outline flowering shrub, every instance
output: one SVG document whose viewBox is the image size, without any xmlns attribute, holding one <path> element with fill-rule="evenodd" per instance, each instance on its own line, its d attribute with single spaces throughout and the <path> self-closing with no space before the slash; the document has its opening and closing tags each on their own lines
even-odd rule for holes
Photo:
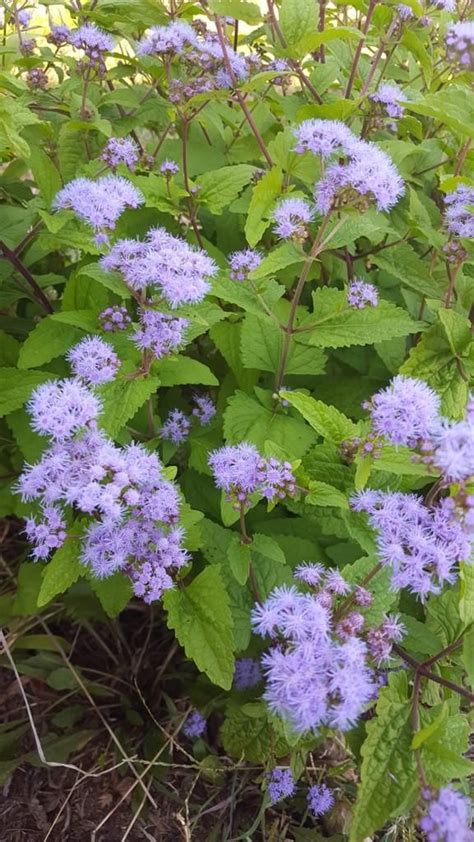
<svg viewBox="0 0 474 842">
<path fill-rule="evenodd" d="M 283 802 L 311 828 L 343 814 L 336 831 L 360 842 L 398 819 L 434 842 L 472 840 L 466 791 L 473 764 L 467 757 L 474 647 L 474 398 L 469 396 L 474 367 L 474 162 L 471 94 L 474 32 L 464 0 L 315 4 L 314 0 L 269 0 L 265 9 L 250 0 L 210 0 L 204 5 L 92 2 L 71 5 L 65 18 L 49 3 L 47 25 L 28 4 L 5 4 L 2 91 L 1 369 L 2 460 L 1 513 L 19 518 L 28 543 L 20 565 L 18 597 L 33 615 L 65 596 L 73 601 L 79 584 L 113 618 L 133 599 L 153 604 L 200 677 L 182 733 L 238 760 L 261 764 L 265 807 Z M 209 713 L 217 714 L 217 730 L 206 725 Z M 320 751 L 323 741 L 343 754 Z"/>
</svg>

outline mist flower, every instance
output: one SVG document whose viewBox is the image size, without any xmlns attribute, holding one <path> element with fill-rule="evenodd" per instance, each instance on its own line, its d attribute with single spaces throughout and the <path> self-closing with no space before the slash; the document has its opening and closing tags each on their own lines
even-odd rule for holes
<svg viewBox="0 0 474 842">
<path fill-rule="evenodd" d="M 74 374 L 92 385 L 99 385 L 114 379 L 120 366 L 120 361 L 111 345 L 103 340 L 96 336 L 86 337 L 86 338 L 70 349 L 66 356 L 70 363 Z"/>
</svg>

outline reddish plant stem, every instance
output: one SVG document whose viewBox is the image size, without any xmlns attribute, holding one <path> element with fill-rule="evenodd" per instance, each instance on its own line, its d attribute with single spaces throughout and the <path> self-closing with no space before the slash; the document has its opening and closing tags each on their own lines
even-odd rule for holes
<svg viewBox="0 0 474 842">
<path fill-rule="evenodd" d="M 182 118 L 182 130 L 181 134 L 182 146 L 182 161 L 184 185 L 189 197 L 188 200 L 188 206 L 190 222 L 198 243 L 201 248 L 203 248 L 203 242 L 198 227 L 196 217 L 196 210 L 193 198 L 190 189 L 188 169 L 188 158 L 187 153 L 189 126 L 189 122 L 186 118 Z"/>
<path fill-rule="evenodd" d="M 363 38 L 360 39 L 355 52 L 346 89 L 344 94 L 344 98 L 348 99 L 352 91 L 352 90 L 361 54 L 370 25 L 373 13 L 377 0 L 370 0 L 367 12 L 367 14 L 363 30 Z"/>
<path fill-rule="evenodd" d="M 295 60 L 289 59 L 289 64 L 299 78 L 301 85 L 306 87 L 310 92 L 319 105 L 323 103 L 323 101 L 316 89 L 308 77 L 304 73 L 299 63 Z M 282 47 L 286 48 L 287 44 L 279 25 L 279 23 L 275 15 L 273 0 L 267 0 L 267 5 L 269 14 L 270 24 Z"/>
<path fill-rule="evenodd" d="M 374 57 L 368 74 L 361 89 L 361 96 L 365 96 L 370 86 L 378 66 L 386 47 L 390 40 L 398 25 L 398 18 L 394 17 L 387 31 L 385 38 L 383 38 L 377 51 Z"/>
<path fill-rule="evenodd" d="M 239 84 L 229 59 L 226 42 L 219 17 L 214 17 L 218 37 L 227 71 L 229 74 L 235 93 L 236 98 L 254 135 L 259 147 L 269 166 L 273 167 L 273 159 L 272 159 L 261 134 L 239 88 Z"/>
<path fill-rule="evenodd" d="M 245 519 L 245 505 L 242 501 L 240 504 L 239 516 L 241 540 L 242 544 L 247 546 L 252 543 L 252 538 L 247 531 Z M 257 603 L 262 604 L 262 600 L 260 596 L 254 570 L 251 561 L 249 564 L 249 582 L 252 593 Z"/>
<path fill-rule="evenodd" d="M 357 595 L 353 593 L 344 600 L 338 609 L 334 616 L 334 620 L 339 620 L 354 603 Z M 357 583 L 357 587 L 361 587 L 363 588 L 375 577 L 382 567 L 382 563 L 377 563 L 361 581 Z"/>
<path fill-rule="evenodd" d="M 318 31 L 323 32 L 325 28 L 326 4 L 326 0 L 319 0 L 319 14 Z M 318 56 L 320 63 L 325 63 L 325 49 L 324 44 L 321 44 L 318 52 Z"/>
<path fill-rule="evenodd" d="M 393 651 L 414 669 L 419 675 L 429 679 L 451 690 L 469 701 L 471 705 L 474 702 L 474 694 L 459 685 L 433 673 L 421 663 L 417 661 L 402 648 L 397 644 L 393 644 Z"/>
<path fill-rule="evenodd" d="M 40 304 L 48 314 L 52 314 L 54 310 L 49 300 L 30 272 L 24 265 L 16 253 L 9 248 L 3 241 L 0 241 L 0 250 L 4 256 L 26 281 L 31 288 L 33 292 L 35 300 Z"/>
</svg>

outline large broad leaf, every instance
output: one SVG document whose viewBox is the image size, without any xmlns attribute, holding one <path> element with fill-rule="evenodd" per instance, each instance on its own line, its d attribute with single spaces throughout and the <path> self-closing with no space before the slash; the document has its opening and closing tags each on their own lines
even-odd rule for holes
<svg viewBox="0 0 474 842">
<path fill-rule="evenodd" d="M 290 441 L 293 455 L 297 458 L 301 457 L 309 448 L 315 439 L 314 433 L 303 423 L 297 419 L 278 410 L 273 411 L 260 403 L 254 398 L 238 390 L 228 402 L 228 406 L 224 418 L 224 429 L 225 437 L 232 443 L 238 443 L 245 439 L 254 443 L 258 448 L 263 448 L 265 441 L 269 440 L 286 449 Z"/>
<path fill-rule="evenodd" d="M 160 384 L 159 377 L 146 377 L 148 378 L 124 379 L 119 379 L 104 385 L 101 389 L 101 397 L 103 408 L 100 418 L 101 427 L 113 438 L 118 435 L 120 431 L 157 389 Z"/>
<path fill-rule="evenodd" d="M 24 372 L 20 372 L 15 368 L 0 368 L 0 416 L 6 415 L 20 408 L 30 397 L 33 390 L 38 386 L 47 381 L 51 381 L 55 379 L 55 375 L 51 373 L 42 371 L 36 372 L 30 371 Z"/>
<path fill-rule="evenodd" d="M 305 37 L 317 32 L 317 23 L 316 4 L 311 0 L 283 0 L 280 10 L 280 25 L 285 41 L 290 48 L 295 45 Z"/>
<path fill-rule="evenodd" d="M 284 335 L 277 323 L 265 315 L 259 317 L 252 314 L 247 314 L 243 327 L 241 340 L 242 358 L 244 365 L 248 368 L 258 368 L 265 371 L 275 372 L 277 370 L 284 339 Z M 301 345 L 292 342 L 288 356 L 286 371 L 287 375 L 298 375 L 302 374 L 317 375 L 324 373 L 326 357 L 319 349 Z"/>
<path fill-rule="evenodd" d="M 241 191 L 250 181 L 256 168 L 246 164 L 225 167 L 201 174 L 197 180 L 200 187 L 199 202 L 205 204 L 213 214 L 220 214 L 230 204 L 235 200 Z"/>
<path fill-rule="evenodd" d="M 371 262 L 388 273 L 406 286 L 422 295 L 441 299 L 445 291 L 446 285 L 432 277 L 425 261 L 421 259 L 413 248 L 407 243 L 400 243 L 394 246 L 374 253 L 370 258 Z"/>
<path fill-rule="evenodd" d="M 285 292 L 285 288 L 273 280 L 266 282 L 263 288 L 249 288 L 246 284 L 242 284 L 228 279 L 225 275 L 221 274 L 212 282 L 212 293 L 223 301 L 237 305 L 245 311 L 259 315 L 264 314 L 266 308 L 273 309 L 273 305 L 282 297 Z"/>
<path fill-rule="evenodd" d="M 309 344 L 324 347 L 336 348 L 357 345 L 365 345 L 422 331 L 426 324 L 412 320 L 408 313 L 391 302 L 381 300 L 376 307 L 366 307 L 362 309 L 353 308 L 348 305 L 345 293 L 325 287 L 314 292 L 314 315 L 309 320 L 314 329 L 306 334 L 301 334 Z"/>
<path fill-rule="evenodd" d="M 242 20 L 250 25 L 254 25 L 262 21 L 262 16 L 261 12 L 257 4 L 246 0 L 210 0 L 209 7 L 213 12 L 221 16 L 228 17 L 239 20 Z"/>
<path fill-rule="evenodd" d="M 160 361 L 158 369 L 160 382 L 161 386 L 166 386 L 194 384 L 199 384 L 213 386 L 219 385 L 217 379 L 209 367 L 198 361 L 184 356 L 179 356 L 176 358 L 170 358 Z"/>
<path fill-rule="evenodd" d="M 358 426 L 337 409 L 311 397 L 301 392 L 291 392 L 282 392 L 282 397 L 298 410 L 317 433 L 331 442 L 338 444 L 357 435 Z"/>
<path fill-rule="evenodd" d="M 245 228 L 245 232 L 248 243 L 253 247 L 258 243 L 270 223 L 270 216 L 277 198 L 281 191 L 283 180 L 283 176 L 282 172 L 277 166 L 270 170 L 258 181 L 253 190 Z"/>
<path fill-rule="evenodd" d="M 228 595 L 217 565 L 212 565 L 199 574 L 188 587 L 171 589 L 165 593 L 163 602 L 168 615 L 168 626 L 173 629 L 187 656 L 194 660 L 199 670 L 206 673 L 212 682 L 227 690 L 231 687 L 234 669 L 232 618 Z"/>
<path fill-rule="evenodd" d="M 474 105 L 471 94 L 467 87 L 455 86 L 451 85 L 448 90 L 440 90 L 416 101 L 406 102 L 405 107 L 416 113 L 431 117 L 449 127 L 454 133 L 464 136 L 474 138 Z"/>
<path fill-rule="evenodd" d="M 236 705 L 230 706 L 221 729 L 221 734 L 225 751 L 232 756 L 238 759 L 244 757 L 247 761 L 259 763 L 272 760 L 275 756 L 281 757 L 288 753 L 289 749 L 288 743 L 272 726 L 266 706 L 261 702 L 246 703 L 242 708 Z"/>
<path fill-rule="evenodd" d="M 103 608 L 107 615 L 113 618 L 117 616 L 126 606 L 132 597 L 133 592 L 130 578 L 119 571 L 108 577 L 101 579 L 91 576 L 88 578 L 92 589 L 98 597 Z"/>
<path fill-rule="evenodd" d="M 269 276 L 273 275 L 277 272 L 289 266 L 302 263 L 303 259 L 302 254 L 292 242 L 285 242 L 264 256 L 258 267 L 251 272 L 249 276 L 251 280 L 256 281 Z M 293 142 L 294 145 L 294 138 L 292 138 Z"/>
<path fill-rule="evenodd" d="M 74 537 L 66 540 L 63 546 L 55 552 L 51 560 L 45 568 L 43 580 L 38 597 L 38 606 L 40 607 L 47 604 L 57 595 L 65 592 L 71 585 L 75 583 L 80 576 L 86 574 L 86 569 L 79 559 L 81 546 L 79 538 Z"/>
<path fill-rule="evenodd" d="M 381 690 L 376 710 L 376 716 L 366 724 L 367 736 L 361 750 L 362 757 L 361 778 L 350 831 L 350 842 L 361 842 L 383 827 L 389 818 L 397 816 L 415 796 L 417 782 L 415 756 L 412 750 L 411 704 L 407 696 L 407 680 L 405 674 L 395 675 L 391 674 L 389 686 Z"/>
<path fill-rule="evenodd" d="M 35 368 L 45 364 L 57 357 L 64 354 L 70 347 L 79 341 L 84 335 L 83 330 L 69 323 L 62 323 L 49 316 L 38 323 L 35 328 L 26 339 L 20 351 L 18 363 L 19 368 L 24 369 Z M 19 379 L 25 376 L 20 374 Z"/>
</svg>

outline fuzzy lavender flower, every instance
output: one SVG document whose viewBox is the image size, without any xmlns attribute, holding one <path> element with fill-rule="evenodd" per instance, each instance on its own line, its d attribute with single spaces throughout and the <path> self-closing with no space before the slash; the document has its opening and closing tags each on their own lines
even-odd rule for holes
<svg viewBox="0 0 474 842">
<path fill-rule="evenodd" d="M 114 229 L 117 221 L 126 208 L 136 208 L 145 201 L 143 195 L 127 179 L 113 175 L 108 175 L 95 181 L 81 177 L 70 182 L 57 194 L 52 206 L 57 209 L 70 208 L 82 220 L 88 224 L 96 231 L 103 229 Z"/>
<path fill-rule="evenodd" d="M 239 691 L 243 691 L 253 687 L 262 681 L 262 672 L 258 661 L 252 658 L 244 658 L 236 660 L 233 682 L 234 688 Z"/>
<path fill-rule="evenodd" d="M 188 437 L 190 429 L 190 421 L 180 409 L 174 409 L 169 414 L 166 420 L 160 430 L 160 434 L 163 439 L 168 440 L 177 445 L 183 443 Z"/>
<path fill-rule="evenodd" d="M 230 278 L 233 280 L 241 282 L 247 280 L 249 274 L 260 265 L 262 258 L 261 254 L 257 251 L 252 249 L 247 249 L 242 251 L 236 251 L 229 256 Z"/>
<path fill-rule="evenodd" d="M 49 79 L 47 74 L 42 68 L 36 67 L 28 71 L 26 75 L 26 81 L 29 87 L 33 90 L 44 90 L 48 87 Z"/>
<path fill-rule="evenodd" d="M 41 435 L 48 436 L 58 441 L 68 440 L 78 430 L 89 425 L 97 419 L 100 411 L 100 403 L 97 397 L 78 379 L 67 379 L 58 381 L 44 383 L 36 389 L 27 405 L 28 411 L 32 418 L 32 428 Z"/>
<path fill-rule="evenodd" d="M 429 0 L 429 4 L 436 7 L 448 12 L 456 12 L 456 5 L 455 0 Z"/>
<path fill-rule="evenodd" d="M 402 20 L 405 21 L 415 17 L 415 15 L 411 7 L 404 4 L 397 5 L 397 10 Z"/>
<path fill-rule="evenodd" d="M 71 29 L 70 31 L 69 27 L 63 24 L 52 24 L 51 27 L 50 32 L 47 37 L 47 41 L 58 47 L 62 46 L 68 42 L 69 40 Z"/>
<path fill-rule="evenodd" d="M 131 322 L 131 318 L 128 313 L 125 307 L 117 305 L 112 306 L 107 308 L 99 314 L 99 321 L 103 330 L 107 332 L 116 332 L 126 330 Z"/>
<path fill-rule="evenodd" d="M 387 615 L 381 625 L 375 629 L 369 629 L 367 633 L 367 643 L 371 656 L 378 666 L 389 659 L 394 643 L 400 642 L 403 638 L 406 632 L 405 628 L 397 615 Z"/>
<path fill-rule="evenodd" d="M 440 470 L 446 480 L 450 482 L 458 482 L 470 479 L 474 476 L 474 424 L 468 417 L 466 420 L 454 423 L 444 421 L 435 427 L 429 440 L 424 443 L 423 450 L 427 447 L 432 450 L 431 463 Z"/>
<path fill-rule="evenodd" d="M 420 829 L 425 833 L 428 842 L 474 842 L 474 833 L 471 828 L 471 811 L 469 799 L 450 787 L 444 787 L 438 792 L 436 797 L 429 801 L 427 813 L 419 822 Z"/>
<path fill-rule="evenodd" d="M 300 733 L 315 729 L 324 724 L 344 730 L 352 726 L 368 702 L 373 699 L 375 690 L 373 675 L 367 664 L 367 648 L 365 643 L 355 635 L 342 641 L 332 635 L 333 618 L 330 605 L 325 605 L 313 595 L 299 593 L 295 587 L 281 587 L 274 590 L 263 604 L 255 607 L 252 613 L 252 624 L 257 635 L 268 635 L 278 641 L 261 659 L 266 679 L 265 698 L 272 712 L 285 718 Z"/>
<path fill-rule="evenodd" d="M 114 46 L 114 39 L 107 33 L 90 23 L 86 23 L 77 29 L 70 31 L 68 38 L 69 43 L 76 48 L 82 50 L 87 54 L 93 57 L 102 52 L 108 52 L 112 50 Z"/>
<path fill-rule="evenodd" d="M 320 584 L 326 572 L 326 568 L 320 563 L 311 563 L 303 562 L 296 567 L 294 572 L 295 578 L 313 587 L 314 587 Z"/>
<path fill-rule="evenodd" d="M 134 290 L 140 290 L 155 284 L 172 307 L 201 301 L 210 288 L 208 279 L 216 273 L 217 267 L 213 260 L 201 249 L 192 247 L 182 239 L 171 235 L 163 228 L 149 230 L 145 243 L 134 240 L 119 240 L 105 257 L 101 258 L 101 265 L 106 271 L 117 270 L 121 272 L 127 285 Z"/>
<path fill-rule="evenodd" d="M 189 323 L 187 319 L 172 316 L 168 314 L 150 310 L 143 310 L 140 314 L 140 322 L 138 328 L 131 337 L 140 350 L 150 350 L 157 359 L 176 352 L 183 343 L 185 331 Z"/>
<path fill-rule="evenodd" d="M 195 739 L 204 735 L 206 731 L 206 719 L 197 710 L 193 710 L 187 718 L 183 726 L 183 733 L 189 738 Z"/>
<path fill-rule="evenodd" d="M 334 796 L 331 790 L 327 786 L 325 783 L 320 785 L 314 785 L 309 788 L 307 794 L 308 809 L 315 818 L 323 815 L 329 811 L 333 806 L 335 802 Z"/>
<path fill-rule="evenodd" d="M 383 105 L 388 116 L 392 118 L 399 118 L 403 116 L 404 112 L 404 107 L 400 105 L 400 101 L 405 101 L 406 97 L 403 92 L 396 84 L 390 83 L 382 83 L 375 93 L 368 95 L 372 101 Z"/>
<path fill-rule="evenodd" d="M 314 211 L 306 200 L 295 198 L 291 198 L 281 201 L 274 211 L 274 220 L 276 224 L 273 231 L 281 238 L 285 239 L 289 238 L 304 239 L 307 235 L 307 227 L 314 217 Z"/>
<path fill-rule="evenodd" d="M 268 499 L 282 498 L 287 494 L 293 494 L 295 490 L 295 482 L 290 463 L 280 461 L 272 457 L 266 459 L 260 456 L 259 452 L 253 445 L 245 442 L 235 446 L 225 446 L 211 453 L 208 461 L 214 476 L 217 487 L 227 492 L 228 499 L 239 508 L 240 504 L 246 505 L 250 494 L 255 492 Z"/>
<path fill-rule="evenodd" d="M 165 159 L 161 164 L 159 168 L 161 174 L 168 178 L 169 178 L 175 175 L 179 172 L 179 166 L 174 161 L 169 159 Z"/>
<path fill-rule="evenodd" d="M 337 203 L 361 205 L 360 198 L 364 200 L 363 206 L 373 203 L 379 211 L 388 210 L 395 204 L 404 192 L 404 184 L 396 168 L 386 153 L 373 143 L 355 139 L 344 146 L 348 157 L 346 163 L 334 163 L 329 166 L 325 175 L 315 187 L 315 203 L 318 211 L 325 214 Z"/>
<path fill-rule="evenodd" d="M 277 767 L 267 774 L 267 791 L 271 804 L 274 804 L 281 800 L 293 796 L 295 789 L 295 782 L 292 773 L 290 769 L 283 769 Z"/>
<path fill-rule="evenodd" d="M 138 44 L 137 53 L 142 56 L 147 55 L 171 53 L 181 53 L 185 47 L 197 46 L 198 40 L 197 35 L 192 27 L 183 21 L 173 21 L 169 26 L 156 26 L 151 28 L 149 32 Z"/>
<path fill-rule="evenodd" d="M 99 385 L 113 380 L 121 363 L 111 345 L 96 336 L 86 338 L 70 349 L 66 356 L 71 365 L 74 374 L 92 385 Z"/>
<path fill-rule="evenodd" d="M 349 284 L 347 296 L 348 305 L 356 309 L 363 309 L 367 306 L 377 306 L 378 302 L 378 291 L 375 286 L 360 279 L 356 279 Z"/>
<path fill-rule="evenodd" d="M 424 505 L 422 499 L 413 494 L 374 491 L 370 490 L 356 495 L 350 502 L 354 511 L 364 511 L 368 514 L 369 522 L 377 533 L 376 541 L 379 558 L 382 564 L 391 568 L 393 589 L 407 588 L 424 600 L 429 593 L 439 593 L 445 583 L 453 584 L 457 579 L 459 562 L 469 560 L 471 553 L 471 541 L 470 536 L 456 510 L 454 501 L 449 498 L 442 499 L 436 506 L 429 508 Z"/>
<path fill-rule="evenodd" d="M 134 544 L 131 548 L 132 553 L 145 560 L 137 569 L 131 569 L 130 573 L 133 584 L 134 595 L 143 599 L 145 603 L 149 604 L 160 599 L 165 591 L 173 587 L 174 583 L 171 573 L 179 570 L 190 562 L 190 555 L 182 546 L 184 534 L 182 529 L 176 527 L 167 533 L 154 527 L 147 526 L 139 537 L 136 534 Z"/>
<path fill-rule="evenodd" d="M 330 156 L 335 153 L 345 149 L 345 145 L 353 136 L 352 132 L 345 124 L 340 121 L 334 120 L 312 119 L 304 121 L 295 129 L 294 133 L 297 139 L 297 143 L 295 147 L 295 152 L 302 153 L 309 150 L 316 155 L 320 155 L 325 158 Z"/>
<path fill-rule="evenodd" d="M 139 158 L 139 150 L 137 144 L 130 138 L 119 138 L 112 137 L 108 141 L 102 152 L 101 157 L 104 162 L 113 169 L 120 164 L 124 164 L 132 171 L 134 171 Z"/>
<path fill-rule="evenodd" d="M 421 381 L 413 378 L 397 375 L 391 382 L 389 386 L 375 394 L 368 405 L 374 430 L 378 435 L 383 436 L 392 444 L 414 446 L 419 440 L 427 437 L 437 417 L 440 406 L 440 400 L 438 396 L 431 388 Z"/>
<path fill-rule="evenodd" d="M 217 409 L 212 400 L 206 396 L 194 395 L 193 397 L 193 401 L 195 405 L 192 411 L 192 415 L 197 419 L 202 426 L 207 426 L 214 417 L 216 415 Z"/>
<path fill-rule="evenodd" d="M 458 65 L 461 70 L 474 71 L 474 21 L 468 21 L 458 22 L 450 26 L 447 32 L 445 40 L 448 59 L 454 64 Z"/>
<path fill-rule="evenodd" d="M 42 560 L 46 560 L 53 550 L 57 549 L 62 546 L 67 536 L 66 529 L 66 523 L 62 511 L 56 506 L 44 506 L 42 514 L 42 518 L 39 522 L 32 517 L 26 519 L 25 531 L 28 541 L 35 545 L 31 554 L 34 561 Z"/>
<path fill-rule="evenodd" d="M 474 188 L 466 185 L 460 185 L 453 192 L 446 195 L 445 200 L 446 207 L 444 219 L 447 229 L 450 233 L 460 237 L 474 237 Z"/>
<path fill-rule="evenodd" d="M 15 17 L 18 24 L 21 28 L 27 28 L 31 20 L 32 14 L 32 10 L 24 9 L 17 12 Z"/>
</svg>

